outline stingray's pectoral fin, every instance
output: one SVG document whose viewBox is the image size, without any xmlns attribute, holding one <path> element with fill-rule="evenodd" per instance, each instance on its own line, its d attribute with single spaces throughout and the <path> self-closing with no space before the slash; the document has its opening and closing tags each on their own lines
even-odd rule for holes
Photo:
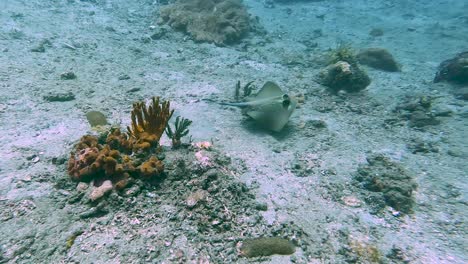
<svg viewBox="0 0 468 264">
<path fill-rule="evenodd" d="M 280 132 L 287 123 L 289 119 L 289 115 L 282 113 L 278 113 L 276 114 L 272 113 L 268 113 L 261 111 L 248 111 L 245 113 L 249 116 L 262 126 L 268 129 L 276 132 Z"/>
</svg>

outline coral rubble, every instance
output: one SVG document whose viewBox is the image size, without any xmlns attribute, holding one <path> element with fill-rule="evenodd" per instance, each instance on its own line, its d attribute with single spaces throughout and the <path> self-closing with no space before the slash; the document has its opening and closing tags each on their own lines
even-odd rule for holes
<svg viewBox="0 0 468 264">
<path fill-rule="evenodd" d="M 394 209 L 402 212 L 408 214 L 413 212 L 413 207 L 415 203 L 413 193 L 417 189 L 417 184 L 414 182 L 413 177 L 409 172 L 400 165 L 392 161 L 388 158 L 382 155 L 373 155 L 367 158 L 368 164 L 360 165 L 354 178 L 357 184 L 367 190 L 366 195 L 366 202 L 370 203 L 378 212 L 380 210 L 386 205 L 393 207 Z"/>
<path fill-rule="evenodd" d="M 238 41 L 246 35 L 250 29 L 249 15 L 245 7 L 240 0 L 179 0 L 174 3 L 161 8 L 159 24 L 167 24 L 176 30 L 182 31 L 192 36 L 195 41 L 208 42 L 218 44 L 216 45 L 230 44 Z"/>
</svg>

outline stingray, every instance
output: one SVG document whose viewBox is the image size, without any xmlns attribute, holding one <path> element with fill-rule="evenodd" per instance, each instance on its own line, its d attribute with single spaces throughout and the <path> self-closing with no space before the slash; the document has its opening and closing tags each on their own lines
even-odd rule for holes
<svg viewBox="0 0 468 264">
<path fill-rule="evenodd" d="M 296 107 L 297 101 L 282 91 L 278 85 L 268 80 L 263 86 L 259 92 L 256 95 L 247 97 L 244 102 L 232 103 L 221 103 L 224 105 L 234 106 L 242 108 L 242 113 L 247 115 L 266 128 L 278 132 L 285 126 Z"/>
</svg>

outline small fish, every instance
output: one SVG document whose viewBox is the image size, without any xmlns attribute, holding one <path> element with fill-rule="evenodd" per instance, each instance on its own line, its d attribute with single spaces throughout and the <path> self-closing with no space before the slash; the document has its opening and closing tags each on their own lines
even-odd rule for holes
<svg viewBox="0 0 468 264">
<path fill-rule="evenodd" d="M 270 81 L 265 83 L 261 89 L 256 95 L 248 97 L 245 102 L 233 103 L 222 103 L 220 104 L 238 107 L 242 108 L 242 112 L 252 118 L 261 125 L 268 129 L 278 132 L 285 126 L 297 105 L 297 101 L 292 97 L 282 91 L 278 85 Z"/>
</svg>

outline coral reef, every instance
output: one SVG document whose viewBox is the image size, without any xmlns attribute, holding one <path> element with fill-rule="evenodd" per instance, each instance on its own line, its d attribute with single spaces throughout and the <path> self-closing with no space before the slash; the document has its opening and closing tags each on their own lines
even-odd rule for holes
<svg viewBox="0 0 468 264">
<path fill-rule="evenodd" d="M 468 84 L 468 51 L 457 54 L 454 58 L 446 60 L 440 64 L 434 80 L 435 83 L 446 81 L 461 84 Z"/>
<path fill-rule="evenodd" d="M 181 146 L 181 138 L 187 135 L 189 132 L 188 128 L 192 122 L 193 121 L 177 116 L 175 123 L 175 127 L 173 131 L 170 126 L 171 125 L 167 125 L 166 132 L 167 136 L 172 140 L 172 144 L 173 148 L 177 148 Z"/>
<path fill-rule="evenodd" d="M 75 152 L 71 153 L 68 163 L 68 172 L 72 179 L 76 181 L 88 181 L 105 177 L 114 180 L 119 180 L 128 177 L 128 173 L 133 171 L 133 167 L 132 164 L 123 160 L 119 150 L 113 149 L 108 145 L 99 144 L 97 136 L 86 135 L 81 138 L 79 143 L 77 144 Z"/>
<path fill-rule="evenodd" d="M 381 48 L 367 48 L 369 49 L 362 50 L 357 56 L 358 61 L 362 64 L 367 65 L 371 67 L 385 71 L 392 72 L 396 72 L 401 70 L 398 64 L 395 60 L 391 53 L 385 49 Z"/>
<path fill-rule="evenodd" d="M 179 0 L 172 4 L 161 8 L 159 24 L 167 24 L 176 30 L 180 30 L 192 36 L 195 41 L 208 42 L 220 45 L 235 43 L 245 36 L 250 31 L 250 26 L 249 15 L 245 7 L 240 0 Z"/>
<path fill-rule="evenodd" d="M 417 189 L 417 184 L 413 181 L 413 176 L 401 166 L 382 155 L 372 155 L 366 159 L 368 164 L 359 165 L 357 172 L 354 176 L 357 185 L 370 192 L 365 193 L 365 198 L 367 203 L 371 204 L 377 212 L 381 210 L 387 205 L 393 207 L 394 209 L 402 212 L 408 214 L 413 212 L 413 207 L 415 203 L 413 195 L 413 191 Z"/>
<path fill-rule="evenodd" d="M 137 177 L 146 180 L 156 179 L 163 175 L 164 171 L 164 162 L 153 155 L 159 153 L 159 141 L 173 112 L 168 101 L 160 103 L 159 98 L 152 98 L 152 102 L 148 107 L 142 102 L 134 104 L 131 118 L 133 122 L 126 133 L 122 133 L 117 127 L 107 133 L 100 137 L 89 135 L 84 135 L 75 146 L 75 150 L 71 152 L 68 164 L 68 172 L 72 179 L 76 181 L 93 181 L 96 186 L 108 181 L 118 190 L 126 187 L 131 179 Z M 103 195 L 96 195 L 96 200 Z M 110 188 L 103 188 L 107 191 Z"/>
</svg>

